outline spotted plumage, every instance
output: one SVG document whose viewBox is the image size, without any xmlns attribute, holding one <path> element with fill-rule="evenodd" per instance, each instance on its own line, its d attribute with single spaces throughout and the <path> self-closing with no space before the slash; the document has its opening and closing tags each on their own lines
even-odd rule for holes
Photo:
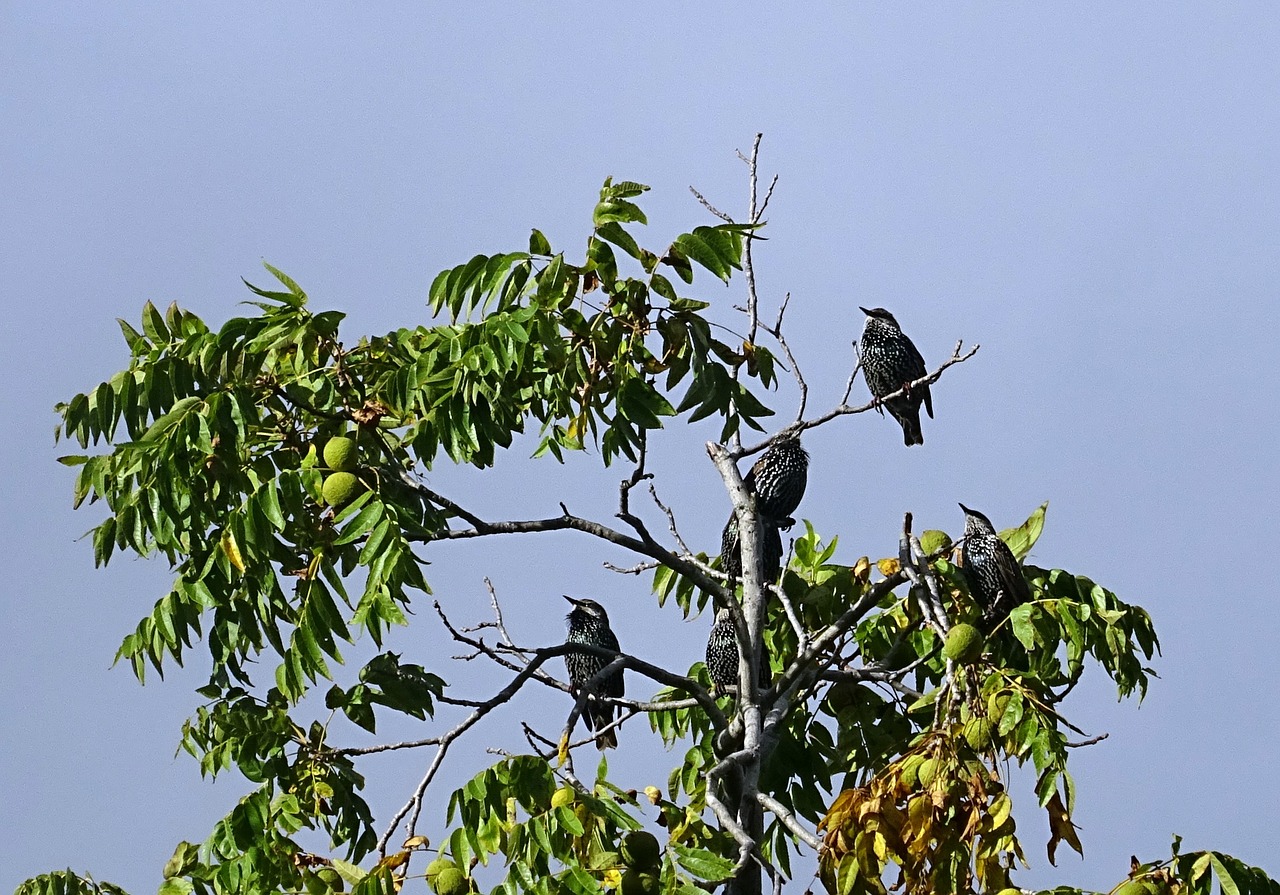
<svg viewBox="0 0 1280 895">
<path fill-rule="evenodd" d="M 566 644 L 582 644 L 618 651 L 619 643 L 609 624 L 607 613 L 599 603 L 590 599 L 579 599 L 564 596 L 574 607 L 567 616 L 568 632 Z M 567 652 L 564 657 L 571 685 L 575 695 L 610 662 L 607 658 L 583 652 Z M 583 715 L 588 728 L 594 732 L 612 723 L 616 715 L 616 706 L 597 702 L 592 698 L 585 705 Z M 595 693 L 602 696 L 619 697 L 624 695 L 623 670 L 617 669 L 598 682 Z M 616 728 L 597 735 L 595 742 L 599 749 L 617 747 Z"/>
<path fill-rule="evenodd" d="M 753 465 L 744 478 L 744 484 L 749 492 L 754 493 L 759 514 L 784 529 L 795 523 L 789 516 L 797 509 L 806 488 L 809 457 L 797 437 L 792 436 L 781 440 L 770 447 Z"/>
<path fill-rule="evenodd" d="M 873 397 L 878 401 L 925 376 L 927 372 L 923 358 L 912 342 L 901 330 L 894 316 L 883 308 L 862 309 L 867 318 L 860 344 L 860 360 L 864 378 Z M 924 444 L 919 413 L 922 402 L 930 418 L 934 416 L 928 384 L 909 389 L 907 394 L 884 400 L 884 406 L 902 427 L 905 445 Z"/>
<path fill-rule="evenodd" d="M 1020 565 L 1011 550 L 999 536 L 989 519 L 980 512 L 961 505 L 966 518 L 962 556 L 962 570 L 971 595 L 982 611 L 978 626 L 988 633 L 1000 624 L 1013 608 L 1030 599 L 1029 589 Z"/>
<path fill-rule="evenodd" d="M 783 551 L 781 537 L 778 527 L 766 518 L 760 517 L 758 523 L 761 528 L 763 547 L 762 567 L 763 571 L 763 580 L 770 583 L 776 582 L 780 574 Z M 742 574 L 741 548 L 739 540 L 737 515 L 732 511 L 722 533 L 721 553 L 723 570 L 729 577 L 732 586 Z"/>
<path fill-rule="evenodd" d="M 715 622 L 711 629 L 706 649 L 705 664 L 712 682 L 719 688 L 737 687 L 738 681 L 739 652 L 732 619 L 728 609 L 720 609 L 717 613 Z M 762 653 L 759 670 L 758 685 L 762 688 L 767 687 L 770 681 L 770 671 L 767 656 Z"/>
</svg>

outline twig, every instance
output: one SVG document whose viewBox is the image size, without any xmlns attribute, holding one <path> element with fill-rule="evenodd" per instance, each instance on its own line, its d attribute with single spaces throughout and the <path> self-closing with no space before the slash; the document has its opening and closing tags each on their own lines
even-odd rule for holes
<svg viewBox="0 0 1280 895">
<path fill-rule="evenodd" d="M 773 327 L 762 326 L 762 328 L 778 342 L 784 353 L 790 365 L 790 370 L 797 383 L 799 394 L 798 404 L 795 422 L 799 423 L 803 420 L 808 398 L 808 387 L 800 369 L 799 363 L 793 354 L 785 338 L 782 328 L 783 317 L 791 296 L 788 291 L 779 308 L 777 319 Z"/>
<path fill-rule="evenodd" d="M 785 827 L 797 837 L 820 853 L 824 847 L 820 838 L 815 834 L 810 832 L 801 825 L 790 811 L 775 799 L 765 793 L 757 792 L 756 799 L 764 808 L 774 814 Z"/>
<path fill-rule="evenodd" d="M 931 373 L 912 382 L 880 399 L 870 401 L 862 405 L 852 406 L 843 402 L 838 406 L 815 418 L 792 423 L 769 438 L 757 444 L 732 451 L 734 460 L 763 450 L 782 438 L 821 426 L 840 416 L 857 414 L 880 409 L 884 402 L 905 395 L 911 390 L 935 383 L 946 369 L 956 364 L 965 362 L 976 354 L 980 347 L 976 345 L 967 351 L 962 351 L 962 342 L 957 342 L 953 355 L 940 365 Z M 853 381 L 851 376 L 850 389 Z"/>
</svg>

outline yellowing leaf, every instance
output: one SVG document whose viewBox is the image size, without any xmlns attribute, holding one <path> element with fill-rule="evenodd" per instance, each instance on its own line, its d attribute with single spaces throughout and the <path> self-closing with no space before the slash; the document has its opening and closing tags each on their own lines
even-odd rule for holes
<svg viewBox="0 0 1280 895">
<path fill-rule="evenodd" d="M 889 577 L 899 572 L 901 567 L 898 559 L 894 558 L 885 558 L 877 561 L 877 567 L 883 576 Z"/>
<path fill-rule="evenodd" d="M 429 843 L 428 837 L 421 835 L 416 835 L 406 840 L 402 847 L 407 850 L 420 849 L 424 849 L 428 847 Z"/>
<path fill-rule="evenodd" d="M 410 858 L 410 852 L 406 851 L 400 851 L 387 856 L 383 858 L 375 865 L 375 869 L 394 869 L 404 865 Z"/>
<path fill-rule="evenodd" d="M 234 536 L 230 529 L 224 529 L 223 533 L 220 540 L 220 546 L 232 564 L 239 572 L 244 573 L 245 569 L 245 564 L 241 552 Z"/>
<path fill-rule="evenodd" d="M 657 805 L 661 800 L 662 797 L 661 792 L 658 788 L 652 785 L 650 785 L 644 788 L 644 793 L 653 805 Z"/>
<path fill-rule="evenodd" d="M 609 869 L 604 872 L 603 877 L 603 883 L 605 888 L 616 889 L 621 885 L 622 873 L 616 869 Z"/>
<path fill-rule="evenodd" d="M 868 557 L 864 556 L 856 561 L 852 568 L 852 573 L 855 580 L 865 583 L 869 581 L 870 562 Z"/>
</svg>

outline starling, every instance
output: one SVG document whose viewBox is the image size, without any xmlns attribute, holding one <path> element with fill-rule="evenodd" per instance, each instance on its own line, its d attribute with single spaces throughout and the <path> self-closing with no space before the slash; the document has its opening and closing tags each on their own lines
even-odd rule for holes
<svg viewBox="0 0 1280 895">
<path fill-rule="evenodd" d="M 771 583 L 777 581 L 781 570 L 782 550 L 781 536 L 778 528 L 771 520 L 761 517 L 758 523 L 762 529 L 763 551 L 762 567 L 763 571 L 763 580 Z M 738 531 L 737 513 L 732 511 L 722 533 L 721 555 L 722 559 L 722 569 L 729 577 L 732 586 L 742 573 L 742 565 Z"/>
<path fill-rule="evenodd" d="M 756 495 L 756 506 L 760 515 L 783 529 L 789 528 L 795 521 L 789 517 L 798 507 L 807 483 L 808 455 L 801 445 L 798 437 L 791 436 L 774 443 L 753 465 L 744 478 L 745 489 Z"/>
<path fill-rule="evenodd" d="M 962 570 L 971 595 L 983 611 L 978 625 L 985 633 L 989 633 L 1004 620 L 1012 609 L 1030 598 L 1030 593 L 1020 565 L 1008 545 L 1000 538 L 989 519 L 982 513 L 959 504 L 966 517 L 962 557 Z"/>
<path fill-rule="evenodd" d="M 922 356 L 907 336 L 903 334 L 893 315 L 883 308 L 861 309 L 867 316 L 860 347 L 860 361 L 866 383 L 875 400 L 880 401 L 885 396 L 900 390 L 927 374 Z M 918 411 L 922 402 L 931 419 L 933 415 L 929 386 L 925 384 L 908 390 L 906 394 L 884 401 L 884 405 L 902 426 L 906 446 L 924 443 Z"/>
<path fill-rule="evenodd" d="M 564 596 L 574 607 L 568 615 L 568 635 L 565 643 L 578 643 L 618 651 L 619 643 L 609 624 L 606 612 L 600 604 L 590 599 L 576 599 Z M 565 654 L 565 662 L 574 695 L 609 663 L 609 659 L 583 652 L 570 652 Z M 589 729 L 595 731 L 608 726 L 615 718 L 616 706 L 589 699 L 584 708 L 583 716 Z M 624 695 L 623 671 L 619 668 L 598 682 L 595 693 L 607 697 L 620 697 Z M 599 749 L 617 746 L 616 728 L 597 735 L 595 742 Z"/>
<path fill-rule="evenodd" d="M 706 649 L 705 664 L 712 682 L 719 688 L 736 687 L 738 683 L 738 673 L 739 653 L 732 619 L 728 609 L 720 609 L 717 613 L 715 622 L 711 630 Z M 770 681 L 770 672 L 768 659 L 762 648 L 759 671 L 759 686 L 763 688 L 768 686 Z"/>
</svg>

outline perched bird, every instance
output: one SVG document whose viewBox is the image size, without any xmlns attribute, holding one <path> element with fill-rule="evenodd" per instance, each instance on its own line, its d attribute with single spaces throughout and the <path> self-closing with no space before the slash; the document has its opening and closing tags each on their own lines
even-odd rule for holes
<svg viewBox="0 0 1280 895">
<path fill-rule="evenodd" d="M 706 649 L 705 664 L 712 682 L 719 688 L 736 687 L 738 683 L 738 675 L 739 653 L 732 619 L 729 610 L 721 608 L 717 613 L 715 622 L 711 629 Z M 767 687 L 770 681 L 770 671 L 768 659 L 762 647 L 759 670 L 758 685 L 762 688 Z"/>
<path fill-rule="evenodd" d="M 577 599 L 564 595 L 574 607 L 567 616 L 568 626 L 567 644 L 582 644 L 618 651 L 619 643 L 610 627 L 606 611 L 600 604 L 590 599 Z M 574 696 L 609 663 L 608 659 L 584 652 L 567 652 L 564 657 Z M 583 715 L 589 730 L 596 731 L 608 726 L 615 718 L 616 706 L 589 699 L 584 708 Z M 598 682 L 595 693 L 607 697 L 620 697 L 624 695 L 623 669 L 617 669 Z M 617 746 L 616 728 L 597 735 L 595 742 L 599 750 Z"/>
<path fill-rule="evenodd" d="M 805 491 L 809 458 L 797 436 L 790 436 L 775 443 L 755 462 L 744 478 L 746 489 L 756 495 L 756 504 L 759 514 L 785 530 L 795 523 L 790 516 L 797 508 Z"/>
<path fill-rule="evenodd" d="M 883 308 L 861 309 L 867 317 L 860 345 L 860 360 L 865 380 L 872 395 L 878 401 L 927 375 L 924 360 L 912 342 L 901 330 L 893 315 Z M 929 416 L 934 417 L 928 384 L 909 389 L 906 394 L 884 401 L 884 405 L 902 426 L 906 446 L 924 443 L 920 422 L 919 411 L 922 402 Z"/>
<path fill-rule="evenodd" d="M 962 556 L 962 570 L 972 596 L 982 610 L 979 626 L 983 631 L 989 633 L 1006 618 L 1012 609 L 1030 598 L 1030 592 L 1020 565 L 1008 545 L 1001 539 L 988 518 L 982 513 L 959 504 L 966 518 Z"/>
<path fill-rule="evenodd" d="M 762 517 L 758 520 L 762 530 L 763 552 L 762 564 L 764 581 L 772 583 L 777 581 L 781 570 L 781 562 L 783 553 L 781 537 L 778 527 L 769 519 Z M 742 561 L 738 530 L 738 520 L 735 512 L 731 512 L 728 520 L 722 532 L 721 554 L 722 558 L 722 569 L 729 577 L 732 586 L 742 574 Z"/>
</svg>

